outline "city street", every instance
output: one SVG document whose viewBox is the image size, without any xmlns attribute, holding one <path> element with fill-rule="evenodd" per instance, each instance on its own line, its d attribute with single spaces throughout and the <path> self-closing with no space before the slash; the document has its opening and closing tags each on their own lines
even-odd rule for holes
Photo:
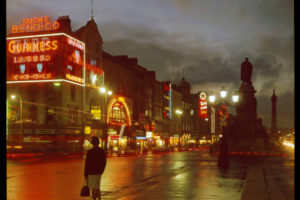
<svg viewBox="0 0 300 200">
<path fill-rule="evenodd" d="M 266 182 L 268 195 L 271 200 L 280 199 L 294 199 L 294 160 L 292 153 L 285 157 L 275 156 L 271 157 L 263 156 L 233 157 L 230 161 L 230 166 L 227 171 L 220 170 L 217 166 L 217 155 L 209 155 L 207 151 L 189 151 L 187 152 L 175 152 L 123 157 L 109 157 L 107 160 L 107 166 L 102 178 L 101 186 L 102 194 L 102 199 L 112 200 L 117 199 L 184 199 L 212 199 L 219 200 L 226 199 L 237 200 L 241 198 L 247 184 L 246 185 L 248 169 L 258 166 L 262 166 Z M 80 190 L 83 184 L 83 178 L 84 158 L 65 158 L 39 159 L 7 160 L 7 200 L 25 200 L 37 199 L 42 200 L 65 199 L 63 200 L 90 199 L 79 196 Z M 246 190 L 251 192 L 251 187 Z"/>
</svg>

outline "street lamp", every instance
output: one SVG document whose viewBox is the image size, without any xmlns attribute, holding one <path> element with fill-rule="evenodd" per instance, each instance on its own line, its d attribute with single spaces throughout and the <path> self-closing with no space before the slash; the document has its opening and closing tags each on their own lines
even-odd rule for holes
<svg viewBox="0 0 300 200">
<path fill-rule="evenodd" d="M 174 112 L 179 116 L 181 123 L 181 127 L 180 125 L 181 129 L 180 131 L 179 129 L 180 134 L 179 132 L 179 137 L 178 150 L 180 150 L 180 137 L 182 133 L 182 127 L 183 129 L 182 124 L 182 119 L 180 117 L 183 113 L 183 111 L 179 109 L 178 109 Z"/>
<path fill-rule="evenodd" d="M 223 99 L 225 99 L 227 95 L 227 89 L 226 91 L 225 87 L 223 87 L 220 92 L 220 97 Z"/>
<path fill-rule="evenodd" d="M 107 89 L 105 87 L 101 87 L 100 89 L 100 93 L 104 94 L 105 96 L 105 100 L 104 105 L 106 112 L 105 111 L 104 115 L 107 116 L 107 95 L 110 96 L 112 95 L 112 91 L 108 90 L 107 92 Z"/>
<path fill-rule="evenodd" d="M 211 105 L 211 128 L 212 142 L 214 142 L 216 138 L 217 141 L 218 139 L 222 134 L 223 129 L 226 125 L 226 121 L 227 109 L 225 102 L 225 100 L 227 96 L 227 91 L 225 87 L 222 87 L 221 91 L 220 92 L 221 101 L 220 104 L 216 103 L 216 97 L 212 92 L 211 95 L 209 97 L 209 101 Z M 219 133 L 220 133 L 218 137 L 215 136 L 215 104 L 219 109 L 219 121 L 220 119 Z M 239 99 L 238 93 L 236 92 L 233 93 L 232 98 L 233 103 L 237 103 Z"/>
<path fill-rule="evenodd" d="M 20 106 L 20 129 L 21 141 L 22 146 L 23 144 L 23 129 L 22 131 L 23 127 L 23 120 L 22 105 L 22 100 L 21 96 L 17 95 L 14 95 L 14 94 L 9 97 L 12 97 L 10 98 L 14 100 L 18 97 L 19 98 Z"/>
<path fill-rule="evenodd" d="M 239 96 L 237 92 L 234 92 L 233 96 L 232 97 L 232 101 L 235 103 L 237 103 L 239 99 Z"/>
<path fill-rule="evenodd" d="M 100 93 L 104 94 L 104 108 L 105 112 L 103 112 L 103 116 L 102 114 L 104 121 L 105 126 L 104 131 L 106 135 L 107 132 L 107 126 L 106 122 L 107 123 L 106 121 L 108 113 L 107 108 L 107 95 L 110 96 L 112 95 L 112 91 L 108 90 L 107 92 L 107 89 L 105 87 L 101 87 L 99 91 L 100 91 Z M 108 144 L 107 142 L 107 146 L 108 148 Z M 103 146 L 105 146 L 104 144 Z"/>
</svg>

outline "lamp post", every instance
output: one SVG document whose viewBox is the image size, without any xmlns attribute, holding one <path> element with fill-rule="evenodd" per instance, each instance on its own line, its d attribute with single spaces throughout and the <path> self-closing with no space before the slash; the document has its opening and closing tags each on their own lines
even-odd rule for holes
<svg viewBox="0 0 300 200">
<path fill-rule="evenodd" d="M 182 120 L 181 115 L 183 114 L 182 110 L 178 109 L 174 112 L 179 116 L 179 118 L 181 123 L 180 124 L 181 130 L 179 130 L 179 137 L 178 150 L 180 150 L 180 136 L 182 133 L 182 127 L 183 129 L 182 124 Z"/>
<path fill-rule="evenodd" d="M 226 118 L 227 120 L 227 108 L 226 103 L 227 91 L 225 87 L 222 87 L 221 91 L 220 92 L 220 97 L 221 101 L 218 103 L 216 103 L 216 95 L 215 95 L 212 93 L 209 97 L 209 101 L 211 105 L 211 129 L 212 141 L 213 143 L 219 141 L 220 137 L 222 137 L 222 133 L 223 129 L 227 126 Z M 216 126 L 215 120 L 216 122 L 215 118 L 216 114 L 215 115 L 216 110 L 215 107 L 217 107 L 219 119 L 219 127 L 217 127 L 219 131 L 219 135 L 217 136 L 216 137 L 215 124 Z M 232 96 L 232 100 L 234 104 L 238 102 L 239 98 L 238 93 L 236 92 L 234 92 Z"/>
<path fill-rule="evenodd" d="M 15 100 L 17 96 L 19 98 L 20 106 L 20 129 L 21 143 L 23 147 L 23 119 L 22 104 L 22 100 L 21 96 L 13 94 L 14 95 L 9 96 L 14 100 Z"/>
<path fill-rule="evenodd" d="M 104 109 L 102 110 L 105 110 L 102 115 L 104 120 L 105 127 L 104 128 L 104 134 L 107 134 L 107 123 L 106 121 L 108 113 L 107 110 L 107 96 L 111 96 L 112 95 L 112 91 L 108 90 L 104 87 L 101 87 L 100 89 L 100 93 L 104 94 Z M 107 150 L 108 148 L 108 138 L 107 140 L 107 145 L 103 145 L 103 146 L 107 146 Z"/>
<path fill-rule="evenodd" d="M 219 138 L 222 137 L 222 132 L 223 134 L 224 126 L 225 128 L 227 124 L 226 120 L 227 116 L 227 108 L 225 103 L 225 99 L 227 96 L 227 91 L 224 86 L 220 91 L 221 103 L 221 104 L 219 108 L 220 122 L 220 129 L 218 130 L 220 130 L 219 134 L 220 132 Z"/>
<path fill-rule="evenodd" d="M 226 122 L 227 116 L 227 108 L 226 104 L 227 90 L 223 86 L 220 92 L 220 97 L 221 101 L 220 102 L 218 106 L 217 104 L 218 109 L 219 121 L 219 128 L 218 126 L 219 132 L 219 136 L 217 136 L 217 142 L 219 142 L 218 149 L 219 149 L 218 160 L 218 167 L 223 168 L 228 168 L 229 164 L 229 160 L 227 148 L 227 136 L 224 131 L 224 129 L 227 125 L 227 120 Z M 212 106 L 212 109 L 215 104 L 216 97 L 212 94 L 213 95 L 209 96 L 209 100 Z M 233 103 L 237 103 L 239 98 L 237 92 L 234 92 L 233 96 L 232 94 L 232 99 Z M 212 113 L 215 115 L 215 112 Z M 214 117 L 216 116 L 211 116 Z M 210 120 L 213 121 L 215 120 Z"/>
</svg>

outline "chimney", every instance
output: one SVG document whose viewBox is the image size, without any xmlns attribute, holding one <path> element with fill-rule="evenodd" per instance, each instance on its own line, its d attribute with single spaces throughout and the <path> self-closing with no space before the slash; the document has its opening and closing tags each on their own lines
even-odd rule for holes
<svg viewBox="0 0 300 200">
<path fill-rule="evenodd" d="M 71 25 L 71 21 L 69 17 L 70 16 L 60 16 L 57 21 L 59 22 L 60 26 L 59 31 L 63 32 L 68 33 L 70 34 L 72 31 Z"/>
</svg>

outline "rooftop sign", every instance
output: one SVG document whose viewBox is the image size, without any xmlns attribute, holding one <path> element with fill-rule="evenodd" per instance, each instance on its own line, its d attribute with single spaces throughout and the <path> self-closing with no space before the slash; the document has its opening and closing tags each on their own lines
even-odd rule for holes
<svg viewBox="0 0 300 200">
<path fill-rule="evenodd" d="M 50 22 L 50 18 L 49 16 L 45 16 L 46 17 L 44 17 L 24 18 L 21 25 L 12 25 L 11 29 L 11 33 L 13 34 L 22 33 L 31 33 L 35 32 L 52 31 L 57 30 L 60 26 L 59 22 L 55 21 L 54 22 Z"/>
</svg>

